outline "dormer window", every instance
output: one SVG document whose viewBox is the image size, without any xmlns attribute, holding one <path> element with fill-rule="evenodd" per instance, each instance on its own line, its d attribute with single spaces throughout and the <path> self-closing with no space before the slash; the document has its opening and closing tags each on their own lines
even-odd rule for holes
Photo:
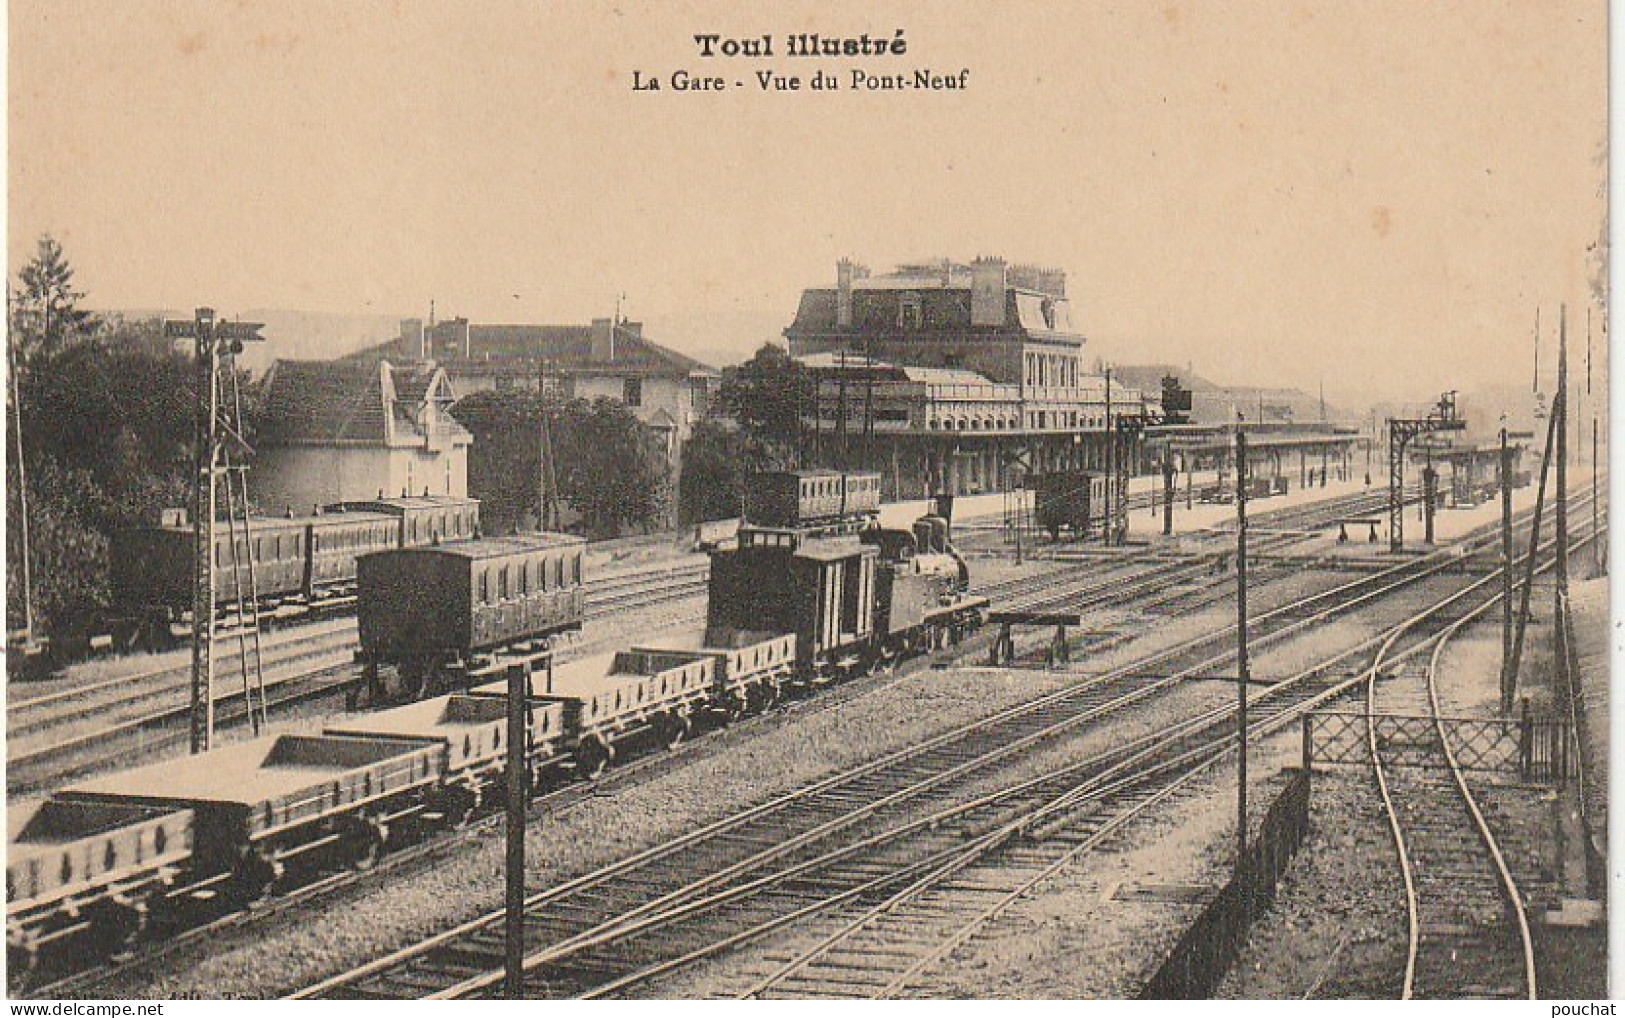
<svg viewBox="0 0 1625 1018">
<path fill-rule="evenodd" d="M 923 307 L 921 295 L 915 291 L 906 291 L 899 296 L 898 321 L 898 327 L 902 329 L 920 329 L 923 325 Z"/>
<path fill-rule="evenodd" d="M 1041 307 L 1041 311 L 1046 327 L 1052 331 L 1055 327 L 1055 317 L 1056 313 L 1055 302 L 1053 299 L 1047 298 L 1042 301 Z"/>
</svg>

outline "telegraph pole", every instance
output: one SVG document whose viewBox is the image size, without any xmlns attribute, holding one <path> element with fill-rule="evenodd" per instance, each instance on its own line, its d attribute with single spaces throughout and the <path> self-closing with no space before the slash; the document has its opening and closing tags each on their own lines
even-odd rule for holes
<svg viewBox="0 0 1625 1018">
<path fill-rule="evenodd" d="M 507 733 L 505 900 L 505 993 L 509 999 L 522 999 L 524 947 L 523 928 L 525 869 L 526 774 L 526 720 L 529 672 L 527 664 L 509 666 L 507 677 L 508 706 Z"/>
<path fill-rule="evenodd" d="M 1557 424 L 1557 408 L 1554 401 L 1553 411 L 1549 417 L 1531 529 L 1530 541 L 1513 640 L 1512 659 L 1509 668 L 1508 682 L 1511 692 L 1503 702 L 1504 710 L 1509 713 L 1518 675 L 1521 665 L 1521 655 L 1529 613 L 1542 520 L 1542 513 L 1549 469 L 1553 455 L 1554 435 Z"/>
<path fill-rule="evenodd" d="M 16 363 L 15 348 L 11 335 L 13 316 L 10 306 L 12 295 L 8 286 L 7 293 L 7 310 L 8 368 L 12 385 L 11 392 L 15 426 L 16 458 L 20 511 L 21 567 L 24 605 L 25 653 L 32 652 L 36 647 L 31 574 L 31 548 L 29 537 L 28 493 L 23 444 L 21 382 Z"/>
<path fill-rule="evenodd" d="M 1236 467 L 1237 555 L 1237 715 L 1238 773 L 1237 796 L 1237 851 L 1236 866 L 1238 874 L 1244 864 L 1247 842 L 1248 821 L 1247 812 L 1247 751 L 1249 662 L 1248 658 L 1247 549 L 1246 489 L 1247 481 L 1247 442 L 1242 427 L 1238 422 L 1235 445 Z"/>
<path fill-rule="evenodd" d="M 1502 568 L 1502 633 L 1503 653 L 1500 688 L 1502 713 L 1509 716 L 1512 706 L 1512 693 L 1514 684 L 1511 671 L 1513 651 L 1513 557 L 1511 453 L 1508 443 L 1508 431 L 1504 426 L 1500 431 L 1500 461 Z"/>
<path fill-rule="evenodd" d="M 1599 572 L 1604 566 L 1603 550 L 1606 544 L 1601 538 L 1599 529 L 1598 481 L 1599 463 L 1598 417 L 1596 404 L 1594 401 L 1591 405 L 1591 469 L 1591 483 L 1594 563 Z M 1586 390 L 1588 397 L 1592 391 L 1592 340 L 1590 324 L 1590 311 L 1588 306 L 1587 332 L 1586 377 Z"/>
<path fill-rule="evenodd" d="M 1112 414 L 1112 371 L 1109 367 L 1104 370 L 1105 386 L 1105 423 L 1107 443 L 1107 482 L 1104 487 L 1106 500 L 1103 533 L 1106 544 L 1115 544 L 1116 511 L 1113 491 L 1116 475 L 1117 437 Z M 1125 493 L 1117 492 L 1116 497 L 1121 498 Z"/>
<path fill-rule="evenodd" d="M 540 497 L 538 530 L 559 530 L 559 515 L 553 452 L 551 442 L 550 410 L 548 405 L 547 386 L 550 375 L 550 362 L 545 358 L 538 360 L 537 401 L 539 424 L 538 430 L 540 466 L 539 473 Z"/>
<path fill-rule="evenodd" d="M 1167 536 L 1173 534 L 1173 503 L 1175 495 L 1175 474 L 1171 449 L 1165 446 L 1163 456 L 1162 468 L 1163 480 L 1163 534 Z"/>
<path fill-rule="evenodd" d="M 214 726 L 213 696 L 215 620 L 214 603 L 214 565 L 212 551 L 215 541 L 215 513 L 217 501 L 216 434 L 218 395 L 215 381 L 218 370 L 218 354 L 213 339 L 214 311 L 206 307 L 195 311 L 195 378 L 199 396 L 195 430 L 196 481 L 194 493 L 194 536 L 193 655 L 191 683 L 191 753 L 209 750 Z"/>
<path fill-rule="evenodd" d="M 1555 597 L 1560 601 L 1566 595 L 1568 586 L 1568 507 L 1567 492 L 1568 398 L 1566 332 L 1566 305 L 1560 305 L 1558 376 L 1554 413 L 1559 415 L 1557 432 L 1555 512 L 1556 560 Z M 1554 618 L 1558 617 L 1554 608 Z"/>
</svg>

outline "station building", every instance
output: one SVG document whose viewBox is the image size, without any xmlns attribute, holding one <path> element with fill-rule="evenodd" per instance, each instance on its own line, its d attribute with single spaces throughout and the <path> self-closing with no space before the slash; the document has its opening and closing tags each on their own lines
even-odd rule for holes
<svg viewBox="0 0 1625 1018">
<path fill-rule="evenodd" d="M 967 266 L 946 260 L 903 266 L 879 276 L 848 260 L 838 262 L 835 287 L 805 289 L 793 322 L 784 332 L 791 354 L 814 375 L 816 400 L 803 414 L 803 447 L 815 465 L 871 469 L 882 472 L 886 498 L 915 497 L 935 489 L 959 494 L 1005 489 L 1027 473 L 1069 468 L 1104 469 L 1108 461 L 1108 427 L 1157 409 L 1141 391 L 1086 372 L 1081 357 L 1086 338 L 1074 328 L 1064 271 L 1012 265 L 999 258 L 978 258 Z M 1123 439 L 1116 454 L 1140 459 L 1139 439 Z"/>
</svg>

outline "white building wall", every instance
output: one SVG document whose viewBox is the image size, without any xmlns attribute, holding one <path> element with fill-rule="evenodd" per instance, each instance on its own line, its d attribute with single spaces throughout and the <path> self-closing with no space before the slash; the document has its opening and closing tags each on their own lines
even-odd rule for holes
<svg viewBox="0 0 1625 1018">
<path fill-rule="evenodd" d="M 265 513 L 278 516 L 290 507 L 296 515 L 310 512 L 313 506 L 375 498 L 381 490 L 387 496 L 399 496 L 403 490 L 420 496 L 426 486 L 432 494 L 467 496 L 467 446 L 455 446 L 442 453 L 410 448 L 387 448 L 380 446 L 295 446 L 259 448 L 248 476 L 251 500 Z"/>
</svg>

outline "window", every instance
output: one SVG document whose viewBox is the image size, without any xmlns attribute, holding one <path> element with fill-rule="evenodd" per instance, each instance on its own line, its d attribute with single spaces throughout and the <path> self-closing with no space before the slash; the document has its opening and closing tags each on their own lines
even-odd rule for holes
<svg viewBox="0 0 1625 1018">
<path fill-rule="evenodd" d="M 899 300 L 897 327 L 904 329 L 920 329 L 923 324 L 923 309 L 921 295 L 917 292 L 909 291 L 901 294 Z"/>
<path fill-rule="evenodd" d="M 479 592 L 479 599 L 480 603 L 488 603 L 490 598 L 489 579 L 489 569 L 481 569 L 479 573 L 479 580 L 478 584 Z"/>
<path fill-rule="evenodd" d="M 625 378 L 623 386 L 623 400 L 628 407 L 642 407 L 642 378 Z"/>
</svg>

